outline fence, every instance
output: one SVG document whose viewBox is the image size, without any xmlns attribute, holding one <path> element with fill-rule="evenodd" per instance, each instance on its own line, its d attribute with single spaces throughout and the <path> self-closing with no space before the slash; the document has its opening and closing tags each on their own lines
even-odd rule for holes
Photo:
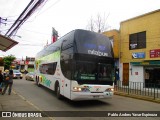
<svg viewBox="0 0 160 120">
<path fill-rule="evenodd" d="M 115 88 L 115 93 L 123 93 L 123 94 L 136 96 L 147 97 L 151 99 L 160 101 L 160 84 L 151 83 L 135 82 L 128 82 L 128 85 L 123 85 L 125 84 L 121 81 L 117 81 L 117 85 L 116 83 L 114 90 Z"/>
</svg>

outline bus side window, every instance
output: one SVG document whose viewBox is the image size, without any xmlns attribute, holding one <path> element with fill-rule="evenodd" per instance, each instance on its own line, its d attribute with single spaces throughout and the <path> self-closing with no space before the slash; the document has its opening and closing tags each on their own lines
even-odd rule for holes
<svg viewBox="0 0 160 120">
<path fill-rule="evenodd" d="M 39 68 L 40 72 L 40 73 L 45 74 L 54 75 L 55 73 L 56 68 L 57 64 L 57 62 L 53 63 L 44 64 L 40 65 L 40 70 Z"/>
<path fill-rule="evenodd" d="M 49 63 L 48 66 L 48 70 L 47 74 L 54 75 L 56 70 L 56 67 L 57 63 L 56 62 L 54 63 Z"/>
</svg>

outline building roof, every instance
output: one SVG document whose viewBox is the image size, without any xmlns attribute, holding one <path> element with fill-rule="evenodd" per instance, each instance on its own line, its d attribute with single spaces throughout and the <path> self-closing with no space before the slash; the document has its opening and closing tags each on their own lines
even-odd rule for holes
<svg viewBox="0 0 160 120">
<path fill-rule="evenodd" d="M 160 12 L 160 9 L 153 11 L 137 16 L 126 20 L 125 20 L 121 22 L 121 23 L 125 22 L 139 18 L 144 16 L 158 12 Z"/>
<path fill-rule="evenodd" d="M 0 50 L 4 51 L 4 52 L 8 50 L 17 44 L 18 44 L 18 42 L 11 39 L 0 34 Z"/>
</svg>

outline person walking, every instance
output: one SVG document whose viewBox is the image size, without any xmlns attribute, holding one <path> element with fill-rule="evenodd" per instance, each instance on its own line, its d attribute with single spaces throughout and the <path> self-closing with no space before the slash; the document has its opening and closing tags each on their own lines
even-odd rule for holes
<svg viewBox="0 0 160 120">
<path fill-rule="evenodd" d="M 9 70 L 9 74 L 6 76 L 5 81 L 5 87 L 2 93 L 2 95 L 4 95 L 9 85 L 8 94 L 9 96 L 11 93 L 13 82 L 13 70 Z"/>
<path fill-rule="evenodd" d="M 0 94 L 2 92 L 2 88 L 3 80 L 2 70 L 0 70 Z"/>
</svg>

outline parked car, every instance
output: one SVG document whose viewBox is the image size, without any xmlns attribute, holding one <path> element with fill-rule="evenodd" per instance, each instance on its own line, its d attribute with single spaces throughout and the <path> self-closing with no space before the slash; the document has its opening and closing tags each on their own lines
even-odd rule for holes
<svg viewBox="0 0 160 120">
<path fill-rule="evenodd" d="M 18 70 L 13 70 L 13 78 L 18 78 L 22 79 L 23 78 L 23 74 Z"/>
<path fill-rule="evenodd" d="M 26 80 L 34 80 L 35 73 L 34 72 L 30 72 L 26 74 L 25 77 Z"/>
</svg>

